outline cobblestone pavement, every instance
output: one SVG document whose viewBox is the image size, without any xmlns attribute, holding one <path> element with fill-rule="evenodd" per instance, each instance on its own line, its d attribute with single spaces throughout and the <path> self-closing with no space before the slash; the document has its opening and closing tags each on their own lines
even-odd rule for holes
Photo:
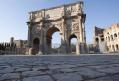
<svg viewBox="0 0 119 81">
<path fill-rule="evenodd" d="M 119 55 L 87 55 L 75 56 L 69 55 L 71 56 L 0 56 L 0 81 L 119 81 Z"/>
</svg>

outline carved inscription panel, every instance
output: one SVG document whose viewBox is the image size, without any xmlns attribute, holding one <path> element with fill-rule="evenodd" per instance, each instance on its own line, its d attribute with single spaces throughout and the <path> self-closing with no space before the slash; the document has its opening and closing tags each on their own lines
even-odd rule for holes
<svg viewBox="0 0 119 81">
<path fill-rule="evenodd" d="M 62 17 L 63 9 L 63 7 L 62 7 L 60 8 L 59 8 L 48 10 L 45 11 L 45 19 L 50 20 L 52 20 L 57 19 Z"/>
<path fill-rule="evenodd" d="M 67 5 L 61 6 L 54 8 L 56 7 L 49 9 L 44 9 L 39 11 L 31 12 L 30 15 L 30 20 L 34 20 L 32 21 L 37 22 L 44 18 L 44 19 L 49 20 L 55 20 L 60 18 L 65 15 L 66 16 L 73 16 L 79 14 L 77 13 L 81 13 L 81 8 L 78 2 L 77 4 Z"/>
</svg>

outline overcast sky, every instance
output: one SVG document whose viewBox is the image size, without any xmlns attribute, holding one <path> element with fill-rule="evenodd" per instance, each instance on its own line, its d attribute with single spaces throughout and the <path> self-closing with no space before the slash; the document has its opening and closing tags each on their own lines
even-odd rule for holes
<svg viewBox="0 0 119 81">
<path fill-rule="evenodd" d="M 80 1 L 78 0 L 0 0 L 0 42 L 2 42 L 9 41 L 10 37 L 15 37 L 15 39 L 27 39 L 27 32 L 28 28 L 26 23 L 28 20 L 28 12 L 33 11 L 34 11 L 42 9 L 56 6 L 73 2 Z M 87 42 L 90 43 L 93 41 L 93 28 L 95 25 L 100 27 L 103 28 L 107 27 L 116 22 L 119 22 L 119 0 L 84 0 L 84 2 L 85 12 L 87 16 L 86 21 L 86 32 Z"/>
</svg>

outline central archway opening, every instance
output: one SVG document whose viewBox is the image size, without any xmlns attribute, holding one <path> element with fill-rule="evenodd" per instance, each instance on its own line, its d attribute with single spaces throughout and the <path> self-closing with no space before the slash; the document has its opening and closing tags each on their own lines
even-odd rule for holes
<svg viewBox="0 0 119 81">
<path fill-rule="evenodd" d="M 69 41 L 70 45 L 69 43 L 70 47 L 70 50 L 72 54 L 76 54 L 78 49 L 77 48 L 78 43 L 76 35 L 75 36 L 74 34 L 70 36 Z"/>
<path fill-rule="evenodd" d="M 51 43 L 53 49 L 56 49 L 60 47 L 61 45 L 61 39 L 60 32 L 58 31 L 54 33 L 53 32 L 52 39 L 52 43 L 51 41 L 52 45 Z"/>
<path fill-rule="evenodd" d="M 61 40 L 60 30 L 58 28 L 54 27 L 50 28 L 47 32 L 46 38 L 47 42 L 48 52 L 51 53 L 59 53 L 60 52 Z"/>
</svg>

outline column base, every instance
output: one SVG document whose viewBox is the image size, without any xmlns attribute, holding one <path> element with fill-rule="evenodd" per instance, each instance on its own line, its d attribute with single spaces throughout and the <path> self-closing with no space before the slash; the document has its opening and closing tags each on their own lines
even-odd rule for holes
<svg viewBox="0 0 119 81">
<path fill-rule="evenodd" d="M 61 47 L 61 53 L 64 54 L 68 54 L 67 50 L 68 50 L 66 46 L 66 44 L 63 44 Z"/>
<path fill-rule="evenodd" d="M 80 54 L 86 54 L 87 52 L 87 47 L 86 43 L 80 43 Z"/>
<path fill-rule="evenodd" d="M 39 51 L 38 54 L 39 55 L 43 55 L 43 52 Z"/>
<path fill-rule="evenodd" d="M 29 48 L 28 53 L 30 55 L 34 54 L 33 53 L 33 49 L 31 48 Z"/>
</svg>

